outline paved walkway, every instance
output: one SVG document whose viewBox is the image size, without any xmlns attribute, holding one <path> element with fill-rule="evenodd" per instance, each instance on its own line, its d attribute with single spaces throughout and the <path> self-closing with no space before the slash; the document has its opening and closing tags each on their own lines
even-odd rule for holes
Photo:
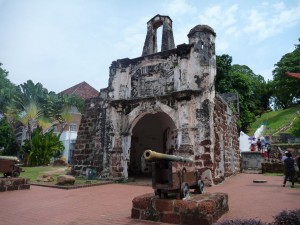
<svg viewBox="0 0 300 225">
<path fill-rule="evenodd" d="M 152 192 L 152 188 L 148 186 L 143 186 L 123 184 L 109 184 L 98 186 L 78 189 L 68 190 L 34 186 L 29 190 L 6 192 L 0 192 L 0 225 L 91 225 L 95 224 L 100 225 L 124 225 L 128 224 L 139 225 L 162 225 L 162 223 L 132 220 L 130 217 L 131 212 L 132 200 L 135 196 Z M 296 184 L 296 188 L 282 187 L 282 177 L 277 177 L 265 176 L 258 174 L 240 174 L 228 179 L 225 183 L 214 187 L 206 188 L 206 192 L 224 192 L 229 194 L 229 212 L 222 217 L 220 220 L 238 218 L 259 218 L 266 222 L 270 222 L 277 213 L 284 209 L 300 209 L 300 184 Z M 253 183 L 253 180 L 267 180 L 267 183 Z"/>
</svg>

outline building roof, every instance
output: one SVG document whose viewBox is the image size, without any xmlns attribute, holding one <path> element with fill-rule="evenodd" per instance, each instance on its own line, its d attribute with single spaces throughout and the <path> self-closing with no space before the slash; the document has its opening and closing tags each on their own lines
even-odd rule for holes
<svg viewBox="0 0 300 225">
<path fill-rule="evenodd" d="M 293 78 L 300 79 L 300 73 L 295 73 L 287 72 L 286 75 Z"/>
<path fill-rule="evenodd" d="M 65 90 L 59 93 L 62 94 L 67 94 L 72 95 L 70 94 L 75 94 L 83 98 L 83 99 L 87 99 L 98 96 L 99 94 L 99 92 L 87 83 L 86 82 L 82 82 Z"/>
</svg>

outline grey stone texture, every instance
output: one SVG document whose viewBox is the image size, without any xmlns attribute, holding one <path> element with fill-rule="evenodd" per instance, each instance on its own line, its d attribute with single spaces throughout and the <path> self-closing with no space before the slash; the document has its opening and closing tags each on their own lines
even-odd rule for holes
<svg viewBox="0 0 300 225">
<path fill-rule="evenodd" d="M 232 110 L 232 106 L 225 101 L 221 96 L 215 93 L 216 60 L 215 49 L 215 39 L 216 35 L 212 28 L 206 25 L 195 26 L 188 34 L 189 43 L 178 45 L 175 49 L 172 28 L 172 20 L 167 16 L 157 15 L 147 23 L 147 35 L 142 57 L 131 59 L 127 58 L 113 61 L 110 67 L 109 83 L 107 88 L 100 90 L 100 96 L 86 101 L 74 153 L 73 168 L 73 173 L 84 175 L 87 168 L 95 168 L 98 176 L 102 178 L 125 178 L 150 172 L 149 167 L 142 157 L 144 150 L 149 149 L 163 153 L 169 153 L 190 158 L 195 161 L 196 167 L 202 174 L 202 179 L 209 185 L 219 183 L 227 177 L 240 171 L 240 159 L 239 155 L 237 122 L 238 110 Z M 156 37 L 155 31 L 159 26 L 163 26 L 162 51 L 156 53 Z"/>
</svg>

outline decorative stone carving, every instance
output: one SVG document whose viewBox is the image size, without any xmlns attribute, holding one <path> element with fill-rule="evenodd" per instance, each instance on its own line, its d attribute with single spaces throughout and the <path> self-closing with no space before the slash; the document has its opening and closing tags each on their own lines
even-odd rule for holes
<svg viewBox="0 0 300 225">
<path fill-rule="evenodd" d="M 119 98 L 121 99 L 125 99 L 126 98 L 126 94 L 127 86 L 125 85 L 120 85 L 119 94 Z"/>
<path fill-rule="evenodd" d="M 174 69 L 178 64 L 178 59 L 176 55 L 172 55 L 166 60 L 161 60 L 157 63 L 158 62 L 149 62 L 145 65 L 138 65 L 134 68 L 131 68 L 130 74 L 131 80 L 131 98 L 142 97 L 155 96 L 162 95 L 170 93 L 174 90 Z"/>
</svg>

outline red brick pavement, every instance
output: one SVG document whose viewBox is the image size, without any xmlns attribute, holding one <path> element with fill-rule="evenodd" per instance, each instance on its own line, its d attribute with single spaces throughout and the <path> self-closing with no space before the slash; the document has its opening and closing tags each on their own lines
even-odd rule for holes
<svg viewBox="0 0 300 225">
<path fill-rule="evenodd" d="M 142 186 L 122 184 L 108 184 L 99 186 L 69 190 L 32 186 L 30 190 L 13 191 L 0 193 L 0 225 L 106 225 L 115 224 L 125 225 L 127 224 L 140 225 L 144 224 L 149 225 L 153 224 L 158 225 L 163 223 L 158 223 L 134 220 L 130 219 L 132 199 L 136 196 L 152 192 L 152 188 L 148 186 Z M 223 184 L 205 189 L 208 192 L 224 192 L 229 194 L 229 212 L 222 217 L 221 220 L 225 219 L 242 218 L 259 218 L 266 222 L 272 221 L 274 216 L 283 209 L 300 209 L 300 185 L 296 183 L 296 188 L 282 187 L 282 177 L 273 177 L 254 174 L 241 174 L 234 177 L 230 178 Z M 255 179 L 262 179 L 267 180 L 267 183 L 257 184 L 251 182 Z"/>
</svg>

